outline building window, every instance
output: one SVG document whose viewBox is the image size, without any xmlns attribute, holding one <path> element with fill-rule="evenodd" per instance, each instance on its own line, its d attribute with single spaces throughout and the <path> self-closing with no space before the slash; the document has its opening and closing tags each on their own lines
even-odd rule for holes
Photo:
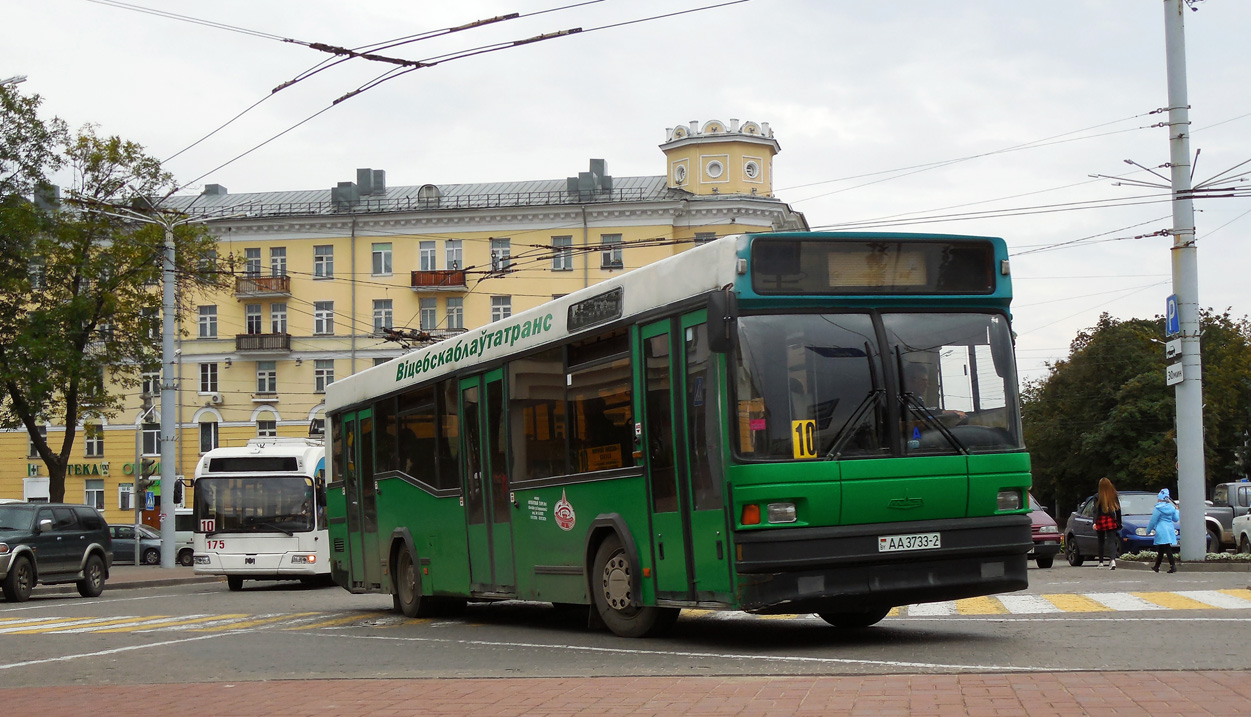
<svg viewBox="0 0 1251 717">
<path fill-rule="evenodd" d="M 218 391 L 218 369 L 216 363 L 203 363 L 199 365 L 200 367 L 200 380 L 199 393 L 214 393 Z"/>
<path fill-rule="evenodd" d="M 153 340 L 161 338 L 161 322 L 156 308 L 151 308 L 145 307 L 140 309 L 139 314 L 141 320 L 142 326 L 146 327 L 147 333 L 147 338 Z"/>
<path fill-rule="evenodd" d="M 141 374 L 141 392 L 153 397 L 159 395 L 161 390 L 160 381 L 160 371 L 146 371 Z"/>
<path fill-rule="evenodd" d="M 511 302 L 511 296 L 491 296 L 491 321 L 498 321 L 510 317 L 512 313 Z"/>
<path fill-rule="evenodd" d="M 103 479 L 85 479 L 84 503 L 99 510 L 104 510 L 104 483 Z"/>
<path fill-rule="evenodd" d="M 696 244 L 701 244 L 713 241 L 717 238 L 717 234 L 714 232 L 696 232 L 694 236 L 694 240 Z"/>
<path fill-rule="evenodd" d="M 491 263 L 491 271 L 504 271 L 510 268 L 511 264 L 510 259 L 511 251 L 509 238 L 490 239 Z"/>
<path fill-rule="evenodd" d="M 421 271 L 431 271 L 436 270 L 436 259 L 437 253 L 435 241 L 421 241 L 419 244 L 419 266 Z"/>
<path fill-rule="evenodd" d="M 462 240 L 446 240 L 445 246 L 446 270 L 458 270 L 463 267 L 462 248 Z"/>
<path fill-rule="evenodd" d="M 28 458 L 38 458 L 39 456 L 34 439 L 28 433 Z M 39 426 L 39 434 L 43 437 L 46 443 L 47 433 L 47 426 Z"/>
<path fill-rule="evenodd" d="M 244 274 L 250 277 L 256 277 L 260 275 L 261 271 L 261 252 L 260 248 L 244 248 L 245 258 Z"/>
<path fill-rule="evenodd" d="M 217 338 L 217 309 L 216 305 L 207 305 L 205 306 L 199 306 L 198 333 L 198 338 Z"/>
<path fill-rule="evenodd" d="M 276 424 L 276 420 L 257 420 L 257 437 L 277 437 Z"/>
<path fill-rule="evenodd" d="M 327 386 L 334 382 L 334 359 L 316 359 L 315 364 L 314 379 L 316 393 L 324 393 Z"/>
<path fill-rule="evenodd" d="M 85 452 L 85 456 L 90 458 L 94 457 L 98 458 L 104 456 L 104 434 L 103 427 L 98 424 L 88 424 L 84 426 Z"/>
<path fill-rule="evenodd" d="M 619 269 L 623 268 L 622 244 L 622 234 L 603 234 L 601 237 L 601 268 L 606 269 Z"/>
<path fill-rule="evenodd" d="M 125 511 L 133 510 L 133 506 L 132 502 L 134 488 L 133 483 L 122 483 L 118 485 L 118 506 L 120 510 Z"/>
<path fill-rule="evenodd" d="M 218 425 L 216 422 L 204 422 L 199 424 L 200 432 L 200 453 L 205 453 L 218 447 L 219 436 Z"/>
<path fill-rule="evenodd" d="M 373 305 L 373 327 L 375 333 L 382 333 L 384 329 L 393 327 L 393 303 L 389 298 L 384 300 L 374 300 Z"/>
<path fill-rule="evenodd" d="M 319 246 L 314 246 L 314 278 L 331 278 L 334 274 L 334 247 L 331 245 L 323 245 Z"/>
<path fill-rule="evenodd" d="M 421 298 L 419 301 L 419 328 L 424 331 L 429 331 L 437 328 L 437 299 L 433 298 Z"/>
<path fill-rule="evenodd" d="M 262 304 L 245 304 L 245 332 L 248 334 L 262 334 Z"/>
<path fill-rule="evenodd" d="M 143 423 L 142 450 L 144 456 L 155 456 L 160 454 L 160 427 L 159 423 Z"/>
<path fill-rule="evenodd" d="M 209 277 L 213 277 L 218 272 L 217 259 L 218 255 L 216 249 L 211 249 L 202 254 L 198 263 L 198 268 L 201 273 Z"/>
<path fill-rule="evenodd" d="M 287 333 L 287 305 L 284 301 L 283 303 L 270 303 L 271 333 L 278 334 L 283 334 Z"/>
<path fill-rule="evenodd" d="M 274 247 L 270 249 L 270 268 L 272 277 L 282 277 L 287 275 L 287 259 L 285 247 Z"/>
<path fill-rule="evenodd" d="M 32 290 L 40 290 L 45 288 L 47 272 L 46 261 L 43 257 L 35 257 L 29 260 L 28 267 L 30 285 Z"/>
<path fill-rule="evenodd" d="M 277 392 L 276 387 L 276 361 L 257 361 L 256 364 L 257 393 L 266 394 L 272 394 Z"/>
<path fill-rule="evenodd" d="M 554 251 L 552 267 L 552 271 L 570 271 L 573 269 L 572 262 L 572 236 L 557 236 L 552 238 Z"/>
<path fill-rule="evenodd" d="M 388 275 L 392 274 L 392 243 L 374 243 L 372 246 L 372 275 Z"/>
<path fill-rule="evenodd" d="M 446 328 L 451 329 L 464 329 L 464 319 L 463 298 L 459 297 L 455 297 L 446 299 Z"/>
<path fill-rule="evenodd" d="M 320 301 L 314 303 L 314 334 L 325 335 L 329 335 L 334 333 L 334 301 Z"/>
</svg>

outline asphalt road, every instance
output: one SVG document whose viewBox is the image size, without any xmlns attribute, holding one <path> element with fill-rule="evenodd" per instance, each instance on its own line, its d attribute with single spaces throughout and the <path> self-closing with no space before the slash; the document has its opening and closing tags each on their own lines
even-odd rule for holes
<svg viewBox="0 0 1251 717">
<path fill-rule="evenodd" d="M 92 601 L 73 594 L 42 594 L 23 604 L 0 603 L 0 687 L 172 683 L 341 678 L 957 674 L 1006 672 L 1230 670 L 1247 668 L 1246 635 L 1251 634 L 1251 572 L 1160 573 L 1126 569 L 1111 571 L 1058 564 L 1053 569 L 1030 569 L 1031 588 L 1005 596 L 903 608 L 870 630 L 837 630 L 812 616 L 766 617 L 687 610 L 671 635 L 663 639 L 627 640 L 585 628 L 585 617 L 544 604 L 506 603 L 471 605 L 462 618 L 412 621 L 392 612 L 389 596 L 354 596 L 336 587 L 311 588 L 292 583 L 246 582 L 244 591 L 231 593 L 223 582 L 108 591 Z"/>
</svg>

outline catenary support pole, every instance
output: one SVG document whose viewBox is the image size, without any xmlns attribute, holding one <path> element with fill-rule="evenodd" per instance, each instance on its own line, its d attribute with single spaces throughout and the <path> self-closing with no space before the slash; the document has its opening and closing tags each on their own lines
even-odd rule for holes
<svg viewBox="0 0 1251 717">
<path fill-rule="evenodd" d="M 175 540 L 175 524 L 174 483 L 177 470 L 175 450 L 176 433 L 177 397 L 174 384 L 175 369 L 174 339 L 176 327 L 175 294 L 175 263 L 174 222 L 166 221 L 163 225 L 165 236 L 164 245 L 163 281 L 161 401 L 160 405 L 161 427 L 160 465 L 161 483 L 160 508 L 161 568 L 173 568 L 178 547 Z"/>
<path fill-rule="evenodd" d="M 1181 560 L 1202 560 L 1206 550 L 1205 504 L 1206 492 L 1203 429 L 1197 256 L 1193 202 L 1191 192 L 1191 164 L 1184 27 L 1184 0 L 1165 0 L 1165 29 L 1173 224 L 1172 269 L 1173 290 L 1177 298 L 1181 334 L 1183 379 L 1176 386 L 1178 488 L 1181 514 Z"/>
</svg>

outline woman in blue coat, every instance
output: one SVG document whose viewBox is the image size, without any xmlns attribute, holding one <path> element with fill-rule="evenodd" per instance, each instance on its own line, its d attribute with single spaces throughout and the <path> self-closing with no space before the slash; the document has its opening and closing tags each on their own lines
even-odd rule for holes
<svg viewBox="0 0 1251 717">
<path fill-rule="evenodd" d="M 1148 532 L 1154 531 L 1154 544 L 1157 554 L 1153 570 L 1158 573 L 1163 557 L 1167 555 L 1170 567 L 1167 573 L 1176 573 L 1176 568 L 1173 551 L 1177 541 L 1177 529 L 1176 524 L 1180 517 L 1176 507 L 1172 503 L 1169 492 L 1167 488 L 1160 491 L 1147 528 Z"/>
</svg>

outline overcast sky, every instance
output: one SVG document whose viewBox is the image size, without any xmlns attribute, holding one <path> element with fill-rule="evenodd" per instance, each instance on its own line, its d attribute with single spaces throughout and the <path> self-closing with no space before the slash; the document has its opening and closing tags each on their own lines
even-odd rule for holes
<svg viewBox="0 0 1251 717">
<path fill-rule="evenodd" d="M 1123 319 L 1160 315 L 1170 288 L 1169 238 L 1132 238 L 1171 227 L 1167 194 L 1090 178 L 1095 174 L 1152 178 L 1125 159 L 1151 169 L 1168 161 L 1167 134 L 1154 110 L 1167 106 L 1162 0 L 1072 0 L 1068 2 L 753 0 L 644 22 L 624 23 L 717 4 L 715 0 L 607 0 L 559 9 L 573 0 L 372 1 L 364 3 L 299 0 L 144 4 L 257 34 L 195 24 L 86 0 L 6 3 L 0 35 L 0 78 L 27 74 L 20 91 L 43 95 L 45 112 L 138 142 L 159 158 L 168 159 L 263 98 L 269 98 L 228 127 L 165 164 L 192 193 L 213 182 L 233 193 L 324 188 L 355 179 L 356 167 L 384 168 L 391 186 L 563 178 L 586 169 L 589 158 L 603 158 L 613 176 L 662 175 L 664 128 L 711 119 L 769 122 L 782 149 L 774 163 L 776 192 L 818 228 L 849 228 L 852 223 L 886 219 L 878 228 L 1003 236 L 1012 250 L 1019 366 L 1025 380 L 1045 375 L 1044 362 L 1065 356 L 1072 338 L 1106 312 Z M 1243 47 L 1251 27 L 1251 1 L 1205 0 L 1185 16 L 1196 181 L 1251 159 L 1251 81 Z M 1241 316 L 1250 313 L 1251 197 L 1199 202 L 1200 303 Z M 393 66 L 356 60 L 333 66 L 270 97 L 271 90 L 319 64 L 329 56 L 283 38 L 355 48 L 516 12 L 523 18 L 378 51 L 393 57 L 418 61 L 576 27 L 583 33 L 450 61 L 393 78 L 308 119 Z M 217 167 L 286 130 L 291 130 L 225 167 Z M 1073 210 L 1065 205 L 1105 199 L 1100 208 Z M 949 220 L 950 215 L 990 212 L 987 218 Z"/>
</svg>

